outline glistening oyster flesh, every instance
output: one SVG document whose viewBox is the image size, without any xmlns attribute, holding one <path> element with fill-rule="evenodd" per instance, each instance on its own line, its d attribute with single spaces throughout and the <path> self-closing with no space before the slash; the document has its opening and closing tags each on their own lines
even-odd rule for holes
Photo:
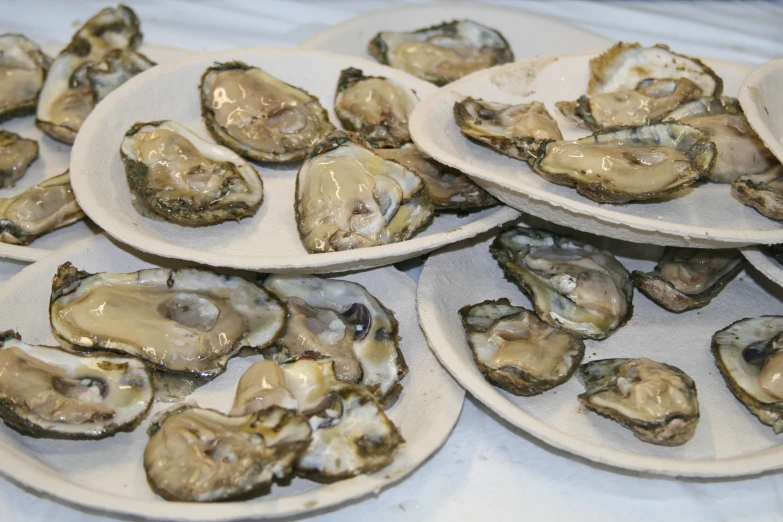
<svg viewBox="0 0 783 522">
<path fill-rule="evenodd" d="M 778 220 L 783 220 L 783 166 L 778 166 L 760 174 L 746 175 L 738 177 L 732 184 L 731 192 L 734 197 L 744 204 L 752 207 L 766 217 Z"/>
<path fill-rule="evenodd" d="M 24 174 L 30 164 L 38 158 L 39 148 L 37 141 L 24 138 L 12 132 L 0 130 L 0 188 L 13 188 L 15 184 Z"/>
<path fill-rule="evenodd" d="M 113 91 L 133 77 L 151 68 L 157 64 L 142 54 L 134 51 L 123 49 L 113 49 L 107 53 L 96 63 L 88 63 L 82 66 L 84 74 L 95 94 L 96 102 L 100 102 Z"/>
<path fill-rule="evenodd" d="M 0 122 L 16 117 L 27 115 L 35 112 L 39 94 L 43 86 L 46 75 L 51 63 L 50 58 L 43 53 L 39 46 L 21 34 L 5 34 L 0 37 L 0 77 L 2 81 L 0 85 Z"/>
</svg>

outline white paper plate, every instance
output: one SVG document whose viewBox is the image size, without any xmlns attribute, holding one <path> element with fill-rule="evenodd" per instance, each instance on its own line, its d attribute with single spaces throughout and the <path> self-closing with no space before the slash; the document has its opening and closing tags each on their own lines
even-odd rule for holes
<svg viewBox="0 0 783 522">
<path fill-rule="evenodd" d="M 755 69 L 748 74 L 740 89 L 739 100 L 748 121 L 763 141 L 779 160 L 783 161 L 783 58 L 769 62 Z"/>
<path fill-rule="evenodd" d="M 282 80 L 310 91 L 329 110 L 332 123 L 338 121 L 331 110 L 337 81 L 341 70 L 355 65 L 367 74 L 391 77 L 423 95 L 434 91 L 435 87 L 401 72 L 371 62 L 321 52 L 271 48 L 255 48 L 199 55 L 149 71 L 133 79 L 105 99 L 87 119 L 74 146 L 71 164 L 72 184 L 79 203 L 90 218 L 112 236 L 142 251 L 171 258 L 185 259 L 209 265 L 280 272 L 323 272 L 365 268 L 389 264 L 429 252 L 444 245 L 470 237 L 518 217 L 516 211 L 502 206 L 464 215 L 445 213 L 436 216 L 428 227 L 409 240 L 395 244 L 339 252 L 308 254 L 299 239 L 293 207 L 296 175 L 300 164 L 253 164 L 264 182 L 264 202 L 256 215 L 238 222 L 230 222 L 208 227 L 185 227 L 140 215 L 133 206 L 118 148 L 125 133 L 135 122 L 168 119 L 175 120 L 211 142 L 201 118 L 198 88 L 203 71 L 214 63 L 238 60 L 261 67 Z"/>
<path fill-rule="evenodd" d="M 366 51 L 368 42 L 380 31 L 410 31 L 455 20 L 468 19 L 485 25 L 501 32 L 514 53 L 515 59 L 519 60 L 554 54 L 599 51 L 611 44 L 611 40 L 559 20 L 513 8 L 486 4 L 444 3 L 413 5 L 396 4 L 391 7 L 367 13 L 330 27 L 310 37 L 301 44 L 299 48 L 324 50 L 351 56 L 373 59 Z"/>
<path fill-rule="evenodd" d="M 694 379 L 697 385 L 701 416 L 694 438 L 681 447 L 662 447 L 642 442 L 617 423 L 585 410 L 576 399 L 585 389 L 576 377 L 561 386 L 535 397 L 516 397 L 489 384 L 475 366 L 457 310 L 466 305 L 507 296 L 513 304 L 531 308 L 530 302 L 515 285 L 505 278 L 501 269 L 489 252 L 489 244 L 494 237 L 486 234 L 457 247 L 450 247 L 429 257 L 420 278 L 417 294 L 420 322 L 430 345 L 444 366 L 470 393 L 507 421 L 554 447 L 602 464 L 637 471 L 668 475 L 698 477 L 727 477 L 753 474 L 783 468 L 783 447 L 771 428 L 763 425 L 730 393 L 714 362 L 709 348 L 713 333 L 742 318 L 771 314 L 783 314 L 783 291 L 756 274 L 743 272 L 733 281 L 705 308 L 678 315 L 665 311 L 637 291 L 634 296 L 634 313 L 628 324 L 603 341 L 586 341 L 585 361 L 617 357 L 647 357 L 679 367 Z M 651 270 L 661 251 L 660 247 L 638 245 L 588 236 L 597 246 L 613 248 L 627 269 Z"/>
<path fill-rule="evenodd" d="M 709 248 L 783 242 L 783 224 L 768 219 L 732 198 L 729 184 L 707 184 L 682 191 L 667 201 L 619 205 L 599 204 L 581 196 L 573 189 L 551 183 L 532 172 L 525 163 L 502 155 L 471 141 L 460 133 L 453 116 L 453 104 L 468 95 L 500 102 L 521 103 L 536 100 L 544 102 L 559 124 L 565 139 L 575 139 L 589 133 L 568 123 L 553 106 L 556 101 L 577 99 L 586 89 L 588 77 L 588 60 L 595 55 L 584 54 L 519 62 L 476 73 L 451 84 L 422 100 L 412 116 L 410 128 L 415 141 L 425 151 L 440 161 L 466 172 L 506 204 L 567 227 L 634 242 L 664 245 L 695 246 Z M 728 62 L 705 60 L 724 80 L 724 93 L 730 96 L 736 95 L 748 68 Z"/>
<path fill-rule="evenodd" d="M 770 255 L 765 247 L 761 246 L 755 246 L 753 247 L 746 247 L 741 250 L 746 259 L 760 272 L 769 279 L 778 285 L 783 287 L 783 266 L 779 263 Z"/>
<path fill-rule="evenodd" d="M 39 141 L 39 157 L 29 168 L 13 189 L 0 189 L 0 198 L 11 197 L 49 178 L 60 174 L 69 168 L 70 151 L 71 147 L 53 140 L 35 127 L 35 116 L 29 116 L 22 118 L 16 118 L 0 124 L 0 128 L 17 133 L 21 136 Z M 25 261 L 38 261 L 53 251 L 100 232 L 99 228 L 88 221 L 84 220 L 45 235 L 34 241 L 29 246 L 23 246 L 0 243 L 0 258 L 4 258 Z M 163 46 L 145 45 L 140 50 L 156 63 L 167 63 L 192 54 L 188 51 Z M 44 52 L 53 57 L 58 54 L 62 45 L 44 46 Z"/>
<path fill-rule="evenodd" d="M 366 496 L 402 479 L 442 445 L 457 420 L 465 392 L 451 380 L 428 349 L 418 324 L 415 307 L 415 285 L 412 280 L 392 267 L 347 275 L 345 279 L 360 283 L 395 313 L 400 325 L 401 347 L 410 370 L 403 382 L 404 390 L 399 400 L 388 412 L 406 440 L 406 444 L 389 467 L 373 475 L 362 476 L 325 486 L 297 478 L 287 487 L 274 487 L 270 495 L 248 501 L 207 504 L 168 502 L 154 495 L 146 481 L 142 461 L 149 416 L 133 433 L 123 433 L 102 441 L 65 441 L 28 438 L 0 424 L 0 473 L 30 489 L 77 505 L 106 512 L 164 519 L 217 520 L 278 517 L 321 509 Z M 54 344 L 47 320 L 51 278 L 61 262 L 72 261 L 76 267 L 90 271 L 132 271 L 161 263 L 171 267 L 165 260 L 126 252 L 103 236 L 84 240 L 26 268 L 0 290 L 0 309 L 4 310 L 2 329 L 15 328 L 28 343 Z M 189 396 L 202 406 L 227 411 L 231 406 L 238 378 L 257 357 L 231 359 L 225 373 Z M 150 415 L 168 406 L 156 404 Z"/>
</svg>

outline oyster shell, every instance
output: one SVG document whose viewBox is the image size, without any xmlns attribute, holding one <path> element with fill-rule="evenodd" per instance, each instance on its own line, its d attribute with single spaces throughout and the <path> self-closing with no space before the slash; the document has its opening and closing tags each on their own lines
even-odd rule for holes
<svg viewBox="0 0 783 522">
<path fill-rule="evenodd" d="M 530 298 L 537 314 L 542 320 L 569 333 L 591 339 L 603 339 L 627 322 L 632 313 L 633 288 L 628 272 L 612 254 L 585 243 L 564 237 L 559 237 L 548 232 L 520 227 L 514 227 L 500 233 L 490 247 L 490 251 L 506 273 Z"/>
<path fill-rule="evenodd" d="M 590 60 L 590 78 L 587 91 L 589 95 L 633 89 L 645 80 L 677 79 L 685 78 L 696 84 L 701 90 L 704 96 L 719 96 L 723 88 L 723 82 L 713 71 L 698 59 L 672 52 L 668 46 L 659 44 L 652 47 L 643 47 L 639 44 L 619 42 L 599 56 Z"/>
<path fill-rule="evenodd" d="M 107 53 L 96 63 L 87 63 L 83 65 L 81 71 L 77 71 L 74 75 L 84 74 L 96 97 L 96 102 L 100 102 L 113 91 L 133 77 L 153 67 L 157 64 L 141 53 L 124 49 L 113 49 Z"/>
<path fill-rule="evenodd" d="M 716 156 L 715 145 L 705 133 L 694 127 L 674 122 L 666 122 L 642 127 L 621 127 L 604 131 L 573 141 L 544 141 L 530 167 L 550 182 L 575 188 L 579 194 L 599 203 L 620 203 L 653 199 L 683 189 L 709 174 Z"/>
<path fill-rule="evenodd" d="M 339 78 L 334 103 L 334 112 L 346 130 L 357 132 L 360 137 L 376 148 L 399 147 L 412 141 L 408 127 L 408 119 L 418 101 L 414 92 L 403 85 L 383 77 L 365 76 L 361 70 L 354 68 L 342 70 Z"/>
<path fill-rule="evenodd" d="M 678 313 L 705 307 L 744 267 L 744 258 L 737 249 L 722 249 L 710 250 L 668 247 L 653 272 L 634 271 L 631 276 L 637 287 L 649 298 L 667 310 Z"/>
<path fill-rule="evenodd" d="M 431 220 L 434 208 L 429 190 L 425 182 L 413 171 L 396 162 L 384 160 L 354 134 L 335 130 L 318 142 L 301 167 L 297 176 L 295 209 L 298 228 L 303 245 L 311 253 L 326 252 L 382 245 L 406 240 Z"/>
<path fill-rule="evenodd" d="M 763 316 L 758 318 L 748 318 L 737 321 L 712 336 L 711 350 L 717 366 L 729 389 L 742 404 L 765 425 L 771 426 L 777 434 L 783 433 L 783 391 L 781 387 L 783 368 L 783 355 L 780 350 L 783 345 L 783 316 Z"/>
<path fill-rule="evenodd" d="M 69 353 L 58 347 L 37 346 L 24 343 L 15 331 L 0 332 L 0 415 L 7 425 L 24 434 L 36 437 L 71 439 L 98 439 L 111 436 L 120 431 L 132 431 L 145 416 L 152 401 L 154 391 L 150 373 L 141 361 L 131 358 L 122 358 L 105 354 L 83 355 Z"/>
<path fill-rule="evenodd" d="M 269 275 L 262 285 L 285 303 L 288 313 L 285 329 L 277 342 L 282 351 L 283 359 L 300 355 L 314 355 L 328 357 L 334 360 L 336 374 L 339 379 L 363 384 L 379 399 L 398 393 L 401 388 L 400 382 L 407 372 L 407 366 L 399 347 L 398 324 L 392 311 L 384 306 L 362 286 L 352 282 L 301 275 Z"/>
<path fill-rule="evenodd" d="M 534 158 L 542 141 L 547 140 L 562 140 L 562 135 L 557 124 L 541 102 L 533 102 L 529 104 L 512 105 L 481 100 L 469 97 L 454 104 L 454 116 L 457 124 L 464 135 L 501 153 L 513 158 L 528 161 Z"/>
<path fill-rule="evenodd" d="M 97 95 L 87 75 L 87 65 L 98 62 L 109 52 L 115 49 L 134 51 L 140 43 L 142 37 L 139 26 L 139 21 L 133 10 L 123 5 L 113 8 L 105 8 L 88 20 L 74 35 L 70 43 L 56 58 L 52 64 L 40 95 L 36 115 L 36 126 L 50 137 L 67 144 L 72 144 L 82 124 L 97 102 Z"/>
<path fill-rule="evenodd" d="M 593 131 L 597 131 L 616 126 L 638 126 L 656 123 L 683 104 L 700 98 L 703 91 L 695 84 L 686 78 L 657 80 L 644 80 L 633 90 L 624 90 L 599 94 L 592 97 L 582 96 L 575 102 L 557 102 L 556 107 L 573 124 Z"/>
<path fill-rule="evenodd" d="M 677 446 L 688 442 L 694 435 L 699 419 L 699 409 L 696 386 L 693 380 L 679 368 L 644 358 L 632 359 L 608 359 L 592 361 L 581 366 L 579 372 L 586 391 L 578 397 L 580 402 L 589 409 L 616 422 L 633 431 L 635 436 L 645 442 L 667 446 Z"/>
<path fill-rule="evenodd" d="M 0 188 L 13 188 L 15 184 L 25 173 L 29 165 L 38 158 L 39 148 L 37 141 L 24 138 L 12 132 L 0 130 Z"/>
<path fill-rule="evenodd" d="M 212 225 L 228 220 L 237 220 L 254 215 L 263 201 L 263 187 L 261 179 L 256 170 L 237 154 L 227 148 L 204 141 L 188 129 L 173 121 L 159 121 L 147 123 L 136 123 L 126 134 L 121 144 L 120 153 L 125 166 L 128 185 L 134 196 L 142 200 L 145 206 L 168 221 L 181 225 L 198 226 Z"/>
<path fill-rule="evenodd" d="M 78 270 L 68 262 L 60 266 L 53 281 L 50 309 L 50 319 L 53 332 L 60 343 L 69 348 L 81 351 L 108 350 L 141 358 L 163 370 L 212 377 L 224 371 L 228 359 L 245 346 L 260 349 L 272 343 L 282 329 L 285 319 L 284 309 L 277 299 L 259 286 L 240 277 L 218 274 L 207 270 L 154 268 L 126 274 L 110 273 L 91 274 Z"/>
<path fill-rule="evenodd" d="M 498 31 L 469 20 L 454 21 L 409 32 L 384 31 L 377 33 L 368 45 L 368 53 L 381 63 L 389 65 L 437 85 L 445 85 L 475 71 L 514 61 L 514 57 L 508 43 Z"/>
<path fill-rule="evenodd" d="M 39 94 L 43 86 L 46 75 L 51 63 L 51 59 L 43 53 L 37 44 L 20 34 L 5 34 L 0 36 L 0 77 L 2 81 L 0 85 L 0 122 L 16 117 L 27 115 L 35 112 Z"/>
<path fill-rule="evenodd" d="M 303 90 L 285 83 L 257 67 L 253 67 L 241 62 L 231 62 L 213 65 L 203 74 L 199 88 L 201 99 L 201 112 L 207 129 L 215 140 L 242 155 L 257 161 L 290 162 L 305 158 L 317 141 L 335 128 L 329 121 L 327 112 L 320 104 L 317 98 Z"/>
<path fill-rule="evenodd" d="M 77 203 L 71 187 L 69 174 L 67 170 L 62 174 L 48 179 L 37 185 L 13 197 L 5 199 L 0 199 L 0 242 L 15 244 L 26 245 L 42 235 L 55 230 L 73 224 L 86 216 Z"/>
<path fill-rule="evenodd" d="M 744 204 L 752 207 L 765 216 L 772 219 L 783 220 L 783 167 L 779 166 L 760 174 L 746 175 L 738 177 L 732 184 L 731 192 L 734 197 Z"/>
<path fill-rule="evenodd" d="M 528 396 L 537 395 L 569 380 L 583 358 L 585 346 L 581 338 L 559 330 L 543 322 L 532 312 L 521 307 L 512 306 L 507 298 L 465 306 L 459 311 L 476 364 L 489 382 L 516 395 Z"/>
<path fill-rule="evenodd" d="M 414 144 L 410 143 L 402 147 L 394 149 L 378 149 L 374 152 L 385 159 L 395 161 L 419 175 L 429 189 L 436 211 L 466 211 L 494 206 L 499 203 L 493 196 L 473 182 L 468 176 L 455 169 L 438 162 L 424 153 Z"/>
<path fill-rule="evenodd" d="M 296 460 L 303 454 L 311 440 L 311 429 L 303 415 L 275 406 L 242 417 L 228 417 L 219 412 L 187 404 L 174 407 L 153 421 L 148 431 L 150 437 L 144 452 L 144 466 L 148 481 L 153 491 L 166 500 L 200 502 L 252 497 L 267 492 L 273 481 L 285 480 L 292 476 Z"/>
</svg>

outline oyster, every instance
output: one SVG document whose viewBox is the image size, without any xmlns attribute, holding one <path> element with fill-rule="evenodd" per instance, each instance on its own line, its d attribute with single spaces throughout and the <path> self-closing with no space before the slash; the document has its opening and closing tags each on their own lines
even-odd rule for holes
<svg viewBox="0 0 783 522">
<path fill-rule="evenodd" d="M 490 250 L 505 272 L 530 298 L 537 314 L 542 320 L 569 333 L 591 339 L 603 339 L 627 322 L 632 313 L 633 287 L 627 270 L 608 252 L 569 238 L 556 236 L 548 232 L 520 227 L 514 227 L 500 233 L 491 245 Z"/>
<path fill-rule="evenodd" d="M 568 381 L 583 358 L 585 348 L 582 339 L 559 330 L 543 322 L 532 312 L 521 307 L 512 306 L 507 298 L 465 306 L 459 311 L 476 364 L 489 382 L 513 394 L 527 396 L 537 395 Z"/>
<path fill-rule="evenodd" d="M 191 404 L 183 404 L 174 407 L 153 420 L 148 432 L 150 437 L 144 452 L 144 466 L 148 481 L 153 491 L 167 500 L 204 502 L 250 497 L 265 493 L 274 481 L 285 480 L 292 476 L 296 460 L 305 452 L 311 440 L 311 430 L 306 419 L 298 413 L 275 406 L 240 417 L 228 417 L 217 411 L 200 408 Z"/>
<path fill-rule="evenodd" d="M 683 189 L 709 174 L 716 156 L 715 145 L 705 133 L 693 127 L 675 122 L 668 122 L 638 127 L 622 127 L 601 132 L 573 141 L 554 141 L 544 142 L 531 166 L 533 170 L 552 183 L 573 187 L 583 196 L 600 203 L 619 203 L 653 199 Z"/>
<path fill-rule="evenodd" d="M 12 132 L 0 130 L 0 188 L 13 188 L 16 182 L 24 175 L 29 165 L 38 158 L 39 148 L 37 141 L 24 138 Z"/>
<path fill-rule="evenodd" d="M 52 64 L 41 92 L 36 114 L 36 126 L 52 138 L 67 144 L 72 144 L 82 124 L 97 102 L 97 95 L 87 75 L 89 64 L 98 62 L 109 52 L 115 49 L 134 51 L 140 43 L 142 37 L 139 27 L 139 21 L 133 10 L 120 4 L 117 8 L 105 8 L 88 20 L 74 35 L 70 43 L 56 58 Z"/>
<path fill-rule="evenodd" d="M 644 80 L 633 90 L 624 90 L 599 94 L 592 97 L 582 96 L 575 102 L 557 102 L 556 107 L 567 119 L 577 126 L 596 131 L 616 126 L 633 126 L 648 125 L 659 121 L 683 104 L 701 97 L 703 91 L 695 84 L 686 78 L 675 80 L 670 79 L 658 80 Z"/>
<path fill-rule="evenodd" d="M 312 354 L 331 358 L 335 363 L 335 373 L 339 379 L 351 382 L 359 382 L 370 389 L 379 399 L 398 392 L 401 387 L 399 383 L 407 372 L 407 366 L 399 347 L 398 324 L 392 311 L 385 307 L 361 285 L 352 282 L 301 275 L 269 275 L 262 285 L 286 304 L 288 317 L 282 336 L 277 341 L 284 359 L 295 356 Z"/>
<path fill-rule="evenodd" d="M 733 182 L 731 191 L 733 196 L 744 204 L 752 207 L 765 216 L 772 219 L 783 220 L 783 167 L 779 166 L 760 174 L 746 175 L 740 176 Z"/>
<path fill-rule="evenodd" d="M 16 34 L 5 34 L 0 36 L 0 96 L 0 122 L 16 117 L 31 114 L 35 112 L 39 94 L 43 86 L 51 61 L 34 42 L 22 35 Z"/>
<path fill-rule="evenodd" d="M 413 171 L 396 162 L 383 159 L 354 134 L 335 130 L 319 142 L 302 165 L 297 176 L 295 209 L 298 228 L 304 246 L 311 253 L 326 252 L 382 245 L 406 240 L 431 220 L 434 208 L 430 193 L 425 182 Z"/>
<path fill-rule="evenodd" d="M 260 349 L 272 343 L 282 329 L 285 319 L 285 312 L 280 302 L 258 285 L 239 277 L 220 274 L 200 269 L 177 269 L 153 268 L 125 274 L 111 273 L 88 274 L 66 263 L 60 266 L 53 281 L 50 309 L 50 319 L 53 332 L 63 346 L 80 351 L 108 350 L 141 358 L 163 370 L 212 377 L 224 371 L 228 359 L 245 346 Z"/>
<path fill-rule="evenodd" d="M 454 104 L 454 115 L 457 124 L 464 135 L 501 153 L 513 158 L 528 161 L 533 159 L 542 140 L 562 140 L 562 135 L 557 124 L 541 102 L 533 102 L 529 104 L 511 105 L 468 98 Z"/>
<path fill-rule="evenodd" d="M 98 63 L 87 63 L 82 66 L 82 70 L 76 72 L 75 76 L 79 77 L 83 73 L 95 95 L 96 103 L 101 101 L 113 91 L 133 77 L 151 68 L 157 64 L 143 54 L 133 51 L 122 49 L 114 49 L 105 54 Z"/>
<path fill-rule="evenodd" d="M 469 20 L 454 21 L 409 32 L 381 31 L 368 43 L 368 53 L 381 63 L 389 65 L 437 85 L 445 85 L 475 71 L 514 61 L 514 57 L 508 43 L 498 31 Z"/>
<path fill-rule="evenodd" d="M 729 389 L 743 405 L 764 424 L 773 428 L 778 434 L 783 432 L 783 379 L 783 355 L 781 351 L 783 345 L 783 316 L 763 316 L 758 318 L 748 318 L 737 321 L 712 336 L 711 350 L 717 365 Z"/>
<path fill-rule="evenodd" d="M 592 361 L 581 366 L 579 372 L 586 391 L 578 397 L 581 403 L 589 409 L 616 422 L 633 431 L 634 435 L 642 441 L 665 446 L 677 446 L 688 442 L 695 433 L 699 418 L 699 408 L 695 383 L 688 375 L 676 367 L 656 362 L 646 358 L 632 359 L 608 359 Z"/>
<path fill-rule="evenodd" d="M 334 103 L 334 112 L 345 129 L 356 132 L 375 148 L 399 147 L 412 141 L 408 128 L 408 119 L 418 101 L 414 92 L 406 87 L 392 80 L 383 77 L 365 76 L 361 70 L 354 68 L 342 70 L 339 78 Z"/>
<path fill-rule="evenodd" d="M 658 45 L 651 47 L 643 47 L 637 43 L 631 44 L 620 42 L 599 56 L 590 60 L 590 78 L 587 91 L 590 95 L 634 89 L 644 80 L 680 79 L 685 78 L 696 84 L 701 90 L 704 96 L 719 96 L 723 88 L 723 82 L 713 71 L 698 59 L 672 52 L 667 45 Z"/>
<path fill-rule="evenodd" d="M 630 276 L 638 288 L 649 298 L 667 310 L 678 313 L 704 307 L 741 271 L 744 265 L 744 258 L 737 249 L 723 249 L 709 250 L 668 247 L 665 251 L 654 271 L 647 273 L 635 270 Z"/>
<path fill-rule="evenodd" d="M 239 62 L 231 62 L 215 65 L 207 69 L 202 77 L 199 89 L 201 97 L 201 111 L 207 129 L 215 140 L 242 155 L 254 160 L 274 162 L 289 162 L 303 159 L 321 137 L 334 129 L 328 118 L 328 114 L 316 98 L 305 91 L 290 85 L 255 67 Z"/>
<path fill-rule="evenodd" d="M 52 231 L 73 224 L 86 216 L 77 203 L 70 184 L 70 177 L 68 171 L 60 175 L 50 178 L 35 186 L 13 197 L 5 199 L 0 199 L 0 242 L 15 244 L 26 245 L 42 235 Z"/>
<path fill-rule="evenodd" d="M 250 366 L 241 377 L 238 383 L 234 402 L 230 412 L 230 416 L 241 416 L 257 412 L 272 406 L 278 406 L 286 409 L 297 410 L 298 402 L 292 393 L 287 389 L 286 375 L 281 366 L 276 362 L 269 360 L 261 360 Z"/>
<path fill-rule="evenodd" d="M 121 144 L 120 153 L 125 165 L 127 181 L 132 193 L 144 202 L 145 206 L 168 221 L 181 225 L 200 226 L 212 225 L 228 220 L 237 220 L 255 215 L 262 202 L 263 196 L 262 181 L 255 169 L 239 156 L 227 148 L 204 141 L 188 129 L 173 121 L 159 121 L 147 123 L 136 123 L 126 134 Z"/>
<path fill-rule="evenodd" d="M 489 207 L 497 205 L 498 201 L 486 191 L 473 182 L 469 177 L 455 169 L 439 163 L 424 153 L 415 145 L 411 143 L 400 148 L 392 149 L 377 149 L 375 152 L 384 159 L 395 161 L 419 175 L 428 186 L 436 211 L 452 210 L 463 211 Z"/>
<path fill-rule="evenodd" d="M 58 347 L 36 346 L 23 343 L 20 336 L 12 331 L 0 332 L 0 415 L 7 425 L 24 434 L 39 437 L 71 439 L 98 439 L 111 436 L 120 431 L 132 431 L 145 416 L 152 401 L 154 391 L 150 373 L 141 361 L 131 358 L 123 358 L 101 354 L 90 356 L 69 353 Z"/>
</svg>

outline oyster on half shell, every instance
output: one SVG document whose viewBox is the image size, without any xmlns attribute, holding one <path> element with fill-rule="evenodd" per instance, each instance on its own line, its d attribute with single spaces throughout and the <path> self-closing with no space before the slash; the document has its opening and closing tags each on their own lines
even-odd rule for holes
<svg viewBox="0 0 783 522">
<path fill-rule="evenodd" d="M 38 143 L 34 140 L 23 138 L 17 134 L 4 130 L 0 130 L 0 188 L 13 188 L 16 182 L 23 176 L 30 164 L 38 158 L 39 148 Z"/>
<path fill-rule="evenodd" d="M 732 184 L 732 195 L 742 203 L 753 208 L 766 217 L 778 220 L 783 220 L 783 166 L 777 166 L 764 173 L 740 176 Z"/>
<path fill-rule="evenodd" d="M 157 64 L 142 54 L 134 51 L 123 49 L 113 49 L 107 53 L 96 63 L 88 63 L 83 66 L 83 73 L 88 81 L 95 95 L 96 103 L 101 101 L 113 91 L 133 77 L 151 68 Z M 77 71 L 77 75 L 82 73 Z"/>
<path fill-rule="evenodd" d="M 13 118 L 35 113 L 38 98 L 52 60 L 43 53 L 37 44 L 20 34 L 5 34 L 0 36 L 0 85 L 0 122 Z"/>
</svg>

